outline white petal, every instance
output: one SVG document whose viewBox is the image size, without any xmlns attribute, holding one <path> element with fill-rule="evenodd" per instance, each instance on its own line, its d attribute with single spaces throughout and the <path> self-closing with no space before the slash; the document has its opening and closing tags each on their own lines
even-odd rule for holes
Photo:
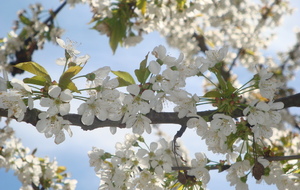
<svg viewBox="0 0 300 190">
<path fill-rule="evenodd" d="M 60 131 L 56 136 L 55 134 L 55 143 L 58 144 L 62 143 L 65 139 L 65 135 L 64 132 Z"/>
<path fill-rule="evenodd" d="M 272 104 L 271 103 L 271 108 L 274 109 L 283 109 L 284 108 L 284 104 L 281 102 L 276 102 Z"/>
<path fill-rule="evenodd" d="M 161 67 L 159 63 L 155 61 L 151 61 L 149 64 L 149 69 L 151 73 L 155 74 L 159 74 L 159 73 L 161 69 Z"/>
<path fill-rule="evenodd" d="M 66 63 L 66 58 L 59 58 L 57 59 L 56 60 L 56 64 L 59 65 L 64 66 Z"/>
<path fill-rule="evenodd" d="M 40 101 L 40 105 L 43 107 L 49 107 L 53 106 L 53 100 L 49 98 L 44 98 L 42 97 Z"/>
<path fill-rule="evenodd" d="M 141 97 L 142 99 L 147 100 L 152 100 L 154 97 L 154 92 L 151 90 L 146 90 L 142 93 Z"/>
<path fill-rule="evenodd" d="M 222 47 L 219 51 L 219 59 L 221 59 L 221 60 L 225 58 L 227 54 L 228 50 L 228 46 L 226 46 Z"/>
<path fill-rule="evenodd" d="M 61 39 L 56 37 L 56 41 L 59 45 L 60 46 L 63 48 L 65 48 L 66 47 L 65 42 Z"/>
<path fill-rule="evenodd" d="M 262 102 L 260 102 L 256 105 L 256 109 L 257 108 L 264 111 L 269 111 L 270 109 L 269 105 L 267 103 L 260 101 Z"/>
<path fill-rule="evenodd" d="M 93 111 L 91 110 L 85 110 L 85 112 L 83 112 L 83 114 L 81 118 L 82 123 L 86 125 L 90 125 L 94 122 L 94 118 L 95 116 Z"/>
<path fill-rule="evenodd" d="M 70 90 L 69 89 L 65 89 L 67 90 L 62 91 L 60 95 L 60 100 L 65 101 L 63 102 L 68 102 L 72 100 L 73 96 Z"/>
<path fill-rule="evenodd" d="M 101 68 L 100 68 L 93 72 L 94 73 L 96 74 L 96 77 L 103 78 L 103 79 L 108 75 L 111 70 L 110 67 L 106 66 Z"/>
<path fill-rule="evenodd" d="M 61 115 L 65 115 L 69 113 L 70 111 L 70 104 L 68 103 L 62 103 L 64 104 L 60 104 L 59 108 L 59 112 Z"/>
<path fill-rule="evenodd" d="M 153 49 L 152 54 L 157 58 L 161 59 L 161 60 L 165 58 L 166 56 L 166 48 L 164 46 L 160 45 L 158 46 L 157 46 Z"/>
<path fill-rule="evenodd" d="M 82 103 L 77 109 L 79 115 L 83 115 L 85 111 L 87 108 L 87 103 Z"/>
<path fill-rule="evenodd" d="M 158 143 L 154 142 L 153 141 L 150 145 L 150 151 L 155 151 L 157 149 L 158 145 Z"/>
<path fill-rule="evenodd" d="M 48 120 L 40 120 L 37 122 L 36 129 L 39 131 L 37 132 L 43 133 L 45 130 L 48 124 L 51 124 L 49 122 L 45 122 Z"/>
<path fill-rule="evenodd" d="M 49 87 L 49 89 L 48 93 L 51 97 L 56 98 L 58 97 L 61 92 L 61 88 L 60 87 L 56 85 L 53 85 Z"/>
<path fill-rule="evenodd" d="M 136 96 L 138 95 L 140 91 L 140 87 L 138 85 L 134 84 L 127 86 L 127 91 L 132 94 Z"/>
</svg>

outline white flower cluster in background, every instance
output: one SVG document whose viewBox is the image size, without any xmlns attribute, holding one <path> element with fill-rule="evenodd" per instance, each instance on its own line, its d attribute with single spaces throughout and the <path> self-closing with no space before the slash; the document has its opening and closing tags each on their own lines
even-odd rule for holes
<svg viewBox="0 0 300 190">
<path fill-rule="evenodd" d="M 294 9 L 290 6 L 288 1 L 277 1 L 275 4 L 273 1 L 255 2 L 249 0 L 237 1 L 224 0 L 220 1 L 197 0 L 195 1 L 184 1 L 184 5 L 180 8 L 176 2 L 162 1 L 147 1 L 143 10 L 136 8 L 134 10 L 135 16 L 131 27 L 134 31 L 124 39 L 125 46 L 134 45 L 140 42 L 142 38 L 141 32 L 147 34 L 157 30 L 163 36 L 167 38 L 168 45 L 175 47 L 185 54 L 187 58 L 187 62 L 192 62 L 193 56 L 199 52 L 199 46 L 196 35 L 204 37 L 206 43 L 212 48 L 223 45 L 225 41 L 232 48 L 236 50 L 231 52 L 230 58 L 236 57 L 238 50 L 242 49 L 249 53 L 243 54 L 240 64 L 245 67 L 253 71 L 256 64 L 268 64 L 268 66 L 276 66 L 275 62 L 273 58 L 265 58 L 259 51 L 268 47 L 270 43 L 276 35 L 272 29 L 280 26 L 284 17 L 293 13 Z M 100 17 L 104 18 L 106 17 L 111 18 L 113 6 L 111 1 L 77 0 L 79 1 L 67 1 L 72 7 L 77 3 L 84 3 L 89 4 L 96 18 Z M 110 36 L 110 32 L 108 28 L 103 22 L 94 27 L 102 34 Z M 139 34 L 133 34 L 134 32 Z"/>
<path fill-rule="evenodd" d="M 13 128 L 6 126 L 0 129 L 0 168 L 6 168 L 6 171 L 10 170 L 14 170 L 14 175 L 16 175 L 22 184 L 21 190 L 29 190 L 33 189 L 33 186 L 37 187 L 41 187 L 41 183 L 47 184 L 48 188 L 51 188 L 59 190 L 75 190 L 77 181 L 73 179 L 69 179 L 70 175 L 65 175 L 60 181 L 58 178 L 58 170 L 62 170 L 62 173 L 64 169 L 57 165 L 57 161 L 51 161 L 48 157 L 44 158 L 35 157 L 34 153 L 30 153 L 29 148 L 23 146 L 20 139 L 15 138 Z"/>
</svg>

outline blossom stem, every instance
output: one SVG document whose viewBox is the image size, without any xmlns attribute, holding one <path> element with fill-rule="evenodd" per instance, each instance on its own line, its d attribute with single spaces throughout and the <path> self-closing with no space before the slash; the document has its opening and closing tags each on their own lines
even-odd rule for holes
<svg viewBox="0 0 300 190">
<path fill-rule="evenodd" d="M 62 74 L 65 72 L 67 65 L 68 59 L 70 58 L 66 57 L 66 62 L 65 60 L 64 68 Z"/>
<path fill-rule="evenodd" d="M 218 89 L 219 89 L 218 86 L 207 77 L 203 74 L 201 75 L 206 79 Z"/>
<path fill-rule="evenodd" d="M 246 85 L 252 81 L 253 81 L 254 78 L 253 78 L 247 82 L 235 91 L 239 92 L 243 91 L 243 90 L 248 88 L 252 86 L 254 85 L 252 85 L 248 87 L 244 88 Z"/>
</svg>

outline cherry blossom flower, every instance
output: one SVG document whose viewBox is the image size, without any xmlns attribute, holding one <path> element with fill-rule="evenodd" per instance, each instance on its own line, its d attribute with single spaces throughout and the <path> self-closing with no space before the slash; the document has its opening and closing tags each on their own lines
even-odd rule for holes
<svg viewBox="0 0 300 190">
<path fill-rule="evenodd" d="M 205 167 L 207 163 L 207 159 L 204 153 L 195 153 L 195 159 L 192 159 L 191 164 L 192 169 L 188 171 L 188 174 L 194 176 L 198 179 L 201 179 L 203 187 L 205 187 L 208 182 L 209 182 L 210 178 L 209 172 L 208 171 Z"/>
<path fill-rule="evenodd" d="M 254 125 L 251 129 L 254 134 L 255 139 L 256 138 L 260 138 L 262 137 L 266 138 L 270 138 L 273 134 L 273 131 L 270 125 L 270 122 L 268 122 L 268 123 L 264 125 L 260 124 L 258 124 Z"/>
<path fill-rule="evenodd" d="M 137 114 L 144 114 L 144 115 L 150 112 L 151 106 L 150 108 L 150 103 L 155 97 L 154 92 L 151 90 L 144 90 L 140 95 L 141 87 L 138 85 L 135 84 L 127 86 L 127 90 L 130 94 L 125 96 L 122 102 L 123 102 L 123 108 L 124 116 L 122 122 L 123 123 L 127 122 L 127 121 L 131 115 L 131 124 L 129 125 L 126 124 L 126 126 L 130 127 L 135 117 L 140 118 L 137 120 L 141 120 L 140 116 L 134 116 Z M 148 123 L 149 118 L 145 119 L 146 123 Z M 141 116 L 142 118 L 146 118 L 145 116 Z"/>
<path fill-rule="evenodd" d="M 273 73 L 268 72 L 266 68 L 261 68 L 261 69 L 258 73 L 258 74 L 260 78 L 258 86 L 259 85 L 260 92 L 262 96 L 270 100 L 273 100 L 275 93 L 280 86 L 283 84 L 275 80 L 272 80 L 271 78 L 273 75 Z"/>
<path fill-rule="evenodd" d="M 73 96 L 70 90 L 68 89 L 66 89 L 62 91 L 60 87 L 56 85 L 53 85 L 49 87 L 48 95 L 49 93 L 50 98 L 42 98 L 40 102 L 40 105 L 44 107 L 49 107 L 47 111 L 50 115 L 55 115 L 58 113 L 61 115 L 65 115 L 69 113 L 70 109 L 70 104 L 68 103 L 72 100 Z"/>
<path fill-rule="evenodd" d="M 97 99 L 96 98 L 95 96 L 91 96 L 86 102 L 81 104 L 78 108 L 78 114 L 82 115 L 81 120 L 83 124 L 87 125 L 91 125 L 94 121 L 95 116 L 100 120 L 104 121 L 105 119 L 106 121 L 107 117 L 108 114 L 106 110 L 108 105 L 101 104 L 101 100 Z"/>
<path fill-rule="evenodd" d="M 180 53 L 179 57 L 177 59 L 174 57 L 167 55 L 166 54 L 166 48 L 164 46 L 160 45 L 161 46 L 157 46 L 153 49 L 152 53 L 156 58 L 161 60 L 163 63 L 164 64 L 168 66 L 169 67 L 178 66 L 178 64 L 182 62 L 184 57 L 182 53 Z M 152 68 L 154 67 L 152 66 L 151 66 Z"/>
<path fill-rule="evenodd" d="M 199 58 L 200 60 L 203 64 L 200 69 L 200 71 L 205 71 L 208 65 L 208 68 L 210 68 L 214 66 L 215 64 L 220 62 L 226 57 L 228 50 L 228 46 L 224 46 L 218 50 L 211 50 L 205 51 L 206 57 L 206 59 L 201 57 Z"/>
<path fill-rule="evenodd" d="M 223 135 L 218 131 L 213 129 L 209 129 L 206 133 L 203 139 L 205 139 L 206 145 L 208 146 L 208 150 L 210 150 L 214 153 L 223 153 L 223 154 L 227 152 L 227 148 L 228 148 L 225 142 L 227 140 L 225 135 Z"/>
<path fill-rule="evenodd" d="M 250 163 L 248 160 L 244 160 L 244 161 L 233 163 L 230 168 L 226 170 L 228 173 L 226 177 L 226 178 L 230 183 L 231 186 L 235 185 L 236 187 L 236 189 L 248 189 L 248 185 L 239 178 L 246 176 L 245 172 L 249 171 L 251 168 Z"/>
<path fill-rule="evenodd" d="M 143 170 L 142 172 L 141 170 L 139 177 L 135 179 L 133 183 L 137 185 L 135 186 L 139 189 L 149 189 L 163 190 L 163 182 L 158 176 L 154 175 L 147 170 Z"/>
<path fill-rule="evenodd" d="M 156 46 L 151 53 L 157 58 L 161 60 L 163 60 L 166 56 L 166 48 L 162 45 L 158 45 L 160 46 Z"/>
<path fill-rule="evenodd" d="M 207 123 L 202 117 L 197 115 L 198 116 L 194 116 L 197 118 L 190 118 L 187 123 L 187 127 L 190 128 L 196 128 L 196 131 L 199 136 L 203 137 L 206 133 L 208 129 L 208 127 Z M 187 116 L 191 117 L 194 115 L 190 114 Z"/>
<path fill-rule="evenodd" d="M 29 109 L 32 109 L 34 105 L 33 103 L 33 99 L 31 95 L 32 95 L 32 91 L 30 87 L 22 81 L 15 78 L 13 79 L 12 79 L 10 83 L 13 87 L 13 90 L 17 90 L 22 96 L 28 97 L 28 105 Z"/>
<path fill-rule="evenodd" d="M 102 168 L 102 164 L 104 164 L 104 159 L 102 159 L 102 155 L 103 157 L 105 153 L 103 149 L 99 149 L 95 147 L 93 147 L 91 151 L 88 152 L 88 155 L 90 159 L 89 162 L 91 167 L 95 167 L 94 170 L 96 172 L 97 172 Z"/>
<path fill-rule="evenodd" d="M 211 122 L 211 128 L 215 130 L 218 130 L 220 134 L 227 136 L 228 136 L 232 133 L 235 133 L 236 131 L 236 125 L 232 118 L 231 117 L 224 114 L 214 114 L 213 116 L 213 120 Z"/>
<path fill-rule="evenodd" d="M 56 42 L 58 43 L 60 47 L 64 48 L 69 55 L 69 56 L 73 57 L 81 53 L 79 52 L 81 51 L 76 50 L 74 47 L 74 42 L 70 41 L 69 40 L 66 44 L 62 39 L 58 38 L 56 38 Z"/>
<path fill-rule="evenodd" d="M 247 121 L 248 121 L 250 125 L 262 124 L 269 119 L 268 116 L 268 114 L 266 114 L 266 111 L 269 111 L 269 106 L 264 102 L 258 102 L 258 100 L 253 100 L 248 107 L 243 110 L 243 114 L 246 116 L 249 112 L 249 114 L 247 117 Z"/>
<path fill-rule="evenodd" d="M 26 107 L 25 103 L 22 100 L 20 94 L 16 94 L 18 93 L 12 91 L 8 92 L 4 91 L 0 92 L 0 108 L 3 108 L 8 110 L 8 114 L 7 117 L 9 118 L 13 116 L 17 118 L 17 121 L 19 121 L 23 120 L 24 116 L 24 112 L 25 113 L 27 108 Z"/>
<path fill-rule="evenodd" d="M 132 128 L 132 132 L 137 134 L 141 134 L 146 130 L 147 133 L 150 134 L 152 130 L 151 125 L 150 127 L 151 120 L 145 116 L 141 114 L 137 114 L 139 115 L 134 115 L 130 116 L 126 122 L 126 128 Z"/>
<path fill-rule="evenodd" d="M 282 174 L 281 176 L 277 177 L 276 184 L 277 188 L 280 189 L 287 189 L 296 190 L 300 188 L 300 184 L 299 181 L 300 175 L 297 173 L 292 173 L 288 174 Z"/>
<path fill-rule="evenodd" d="M 36 126 L 37 130 L 41 133 L 44 133 L 46 138 L 49 138 L 53 136 L 54 134 L 55 138 L 54 142 L 58 144 L 62 143 L 65 139 L 65 136 L 63 130 L 63 129 L 67 131 L 70 137 L 71 135 L 72 137 L 72 132 L 68 125 L 72 124 L 67 120 L 65 120 L 61 117 L 56 115 L 52 115 L 47 112 L 43 112 L 38 115 L 40 120 L 38 121 Z"/>
<path fill-rule="evenodd" d="M 174 111 L 177 112 L 178 112 L 178 117 L 181 118 L 185 117 L 188 114 L 196 114 L 196 103 L 199 102 L 199 99 L 197 95 L 195 94 L 192 96 L 187 92 L 183 90 L 175 90 L 169 93 L 171 93 L 170 95 L 172 96 L 168 96 L 167 99 L 178 105 L 174 107 Z"/>
</svg>

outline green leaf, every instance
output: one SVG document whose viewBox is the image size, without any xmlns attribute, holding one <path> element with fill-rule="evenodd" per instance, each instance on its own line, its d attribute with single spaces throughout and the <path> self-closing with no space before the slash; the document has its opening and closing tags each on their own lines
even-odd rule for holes
<svg viewBox="0 0 300 190">
<path fill-rule="evenodd" d="M 80 92 L 76 86 L 75 83 L 70 80 L 67 84 L 68 85 L 64 88 L 67 89 L 68 89 L 72 91 L 73 92 L 75 92 L 80 93 Z"/>
<path fill-rule="evenodd" d="M 118 87 L 128 86 L 132 84 L 131 83 L 126 81 L 123 79 L 119 77 L 117 77 L 118 83 L 119 81 L 119 86 Z"/>
<path fill-rule="evenodd" d="M 82 67 L 80 66 L 75 66 L 68 68 L 68 70 L 63 73 L 59 80 L 59 86 L 63 89 L 61 90 L 70 89 L 72 91 L 78 92 L 79 94 L 79 92 L 76 86 L 71 80 L 71 78 L 78 74 L 82 69 Z"/>
<path fill-rule="evenodd" d="M 255 52 L 249 49 L 245 49 L 245 52 L 250 55 L 255 56 Z"/>
<path fill-rule="evenodd" d="M 56 171 L 56 173 L 62 173 L 66 171 L 66 167 L 64 166 L 59 166 Z"/>
<path fill-rule="evenodd" d="M 23 15 L 21 13 L 19 16 L 20 21 L 24 24 L 27 25 L 32 25 L 33 23 L 33 22 L 29 20 L 31 19 L 29 19 Z"/>
<path fill-rule="evenodd" d="M 20 63 L 14 66 L 15 67 L 26 71 L 38 76 L 44 77 L 45 78 L 47 82 L 51 82 L 51 78 L 48 73 L 45 69 L 45 68 L 38 64 L 39 63 L 31 62 L 22 62 L 24 63 Z"/>
<path fill-rule="evenodd" d="M 185 6 L 186 0 L 177 0 L 177 9 L 179 10 L 183 10 Z"/>
<path fill-rule="evenodd" d="M 144 84 L 149 76 L 150 74 L 150 72 L 148 68 L 144 68 L 142 69 L 137 69 L 135 70 L 135 74 L 138 80 L 141 84 Z"/>
<path fill-rule="evenodd" d="M 146 68 L 147 62 L 148 57 L 149 53 L 145 56 L 145 59 L 141 61 L 140 65 L 140 69 Z"/>
<path fill-rule="evenodd" d="M 38 85 L 42 86 L 46 86 L 44 85 L 48 82 L 47 81 L 44 77 L 40 76 L 34 76 L 30 78 L 27 78 L 23 79 L 23 82 L 26 83 Z"/>
<path fill-rule="evenodd" d="M 133 84 L 135 84 L 135 82 L 133 78 L 128 72 L 120 71 L 113 71 L 111 72 L 117 76 L 119 77 L 117 78 L 119 81 L 119 86 L 127 86 Z"/>
<path fill-rule="evenodd" d="M 206 97 L 214 97 L 214 98 L 218 97 L 218 98 L 222 97 L 222 94 L 220 92 L 213 90 L 208 92 L 203 96 Z"/>
<path fill-rule="evenodd" d="M 233 94 L 236 90 L 235 86 L 234 88 L 231 82 L 229 81 L 227 81 L 227 89 L 225 95 L 227 96 L 231 96 L 229 95 Z"/>
<path fill-rule="evenodd" d="M 149 53 L 145 56 L 145 59 L 140 62 L 140 68 L 135 70 L 135 74 L 139 82 L 143 84 L 145 83 L 150 74 L 150 72 L 148 68 L 146 67 L 147 65 L 147 61 Z"/>
<path fill-rule="evenodd" d="M 137 6 L 139 10 L 140 9 L 142 14 L 144 15 L 146 11 L 147 1 L 145 0 L 138 0 L 137 2 Z"/>
<path fill-rule="evenodd" d="M 18 38 L 19 36 L 19 39 L 24 40 L 28 38 L 28 30 L 24 29 L 22 29 L 21 33 L 20 31 Z"/>
<path fill-rule="evenodd" d="M 122 43 L 123 38 L 127 37 L 126 36 L 126 21 L 123 21 L 124 19 L 117 18 L 113 17 L 114 18 L 109 18 L 106 23 L 107 23 L 110 29 L 110 41 L 109 39 L 110 46 L 113 52 L 114 54 L 117 48 L 119 43 Z"/>
</svg>

